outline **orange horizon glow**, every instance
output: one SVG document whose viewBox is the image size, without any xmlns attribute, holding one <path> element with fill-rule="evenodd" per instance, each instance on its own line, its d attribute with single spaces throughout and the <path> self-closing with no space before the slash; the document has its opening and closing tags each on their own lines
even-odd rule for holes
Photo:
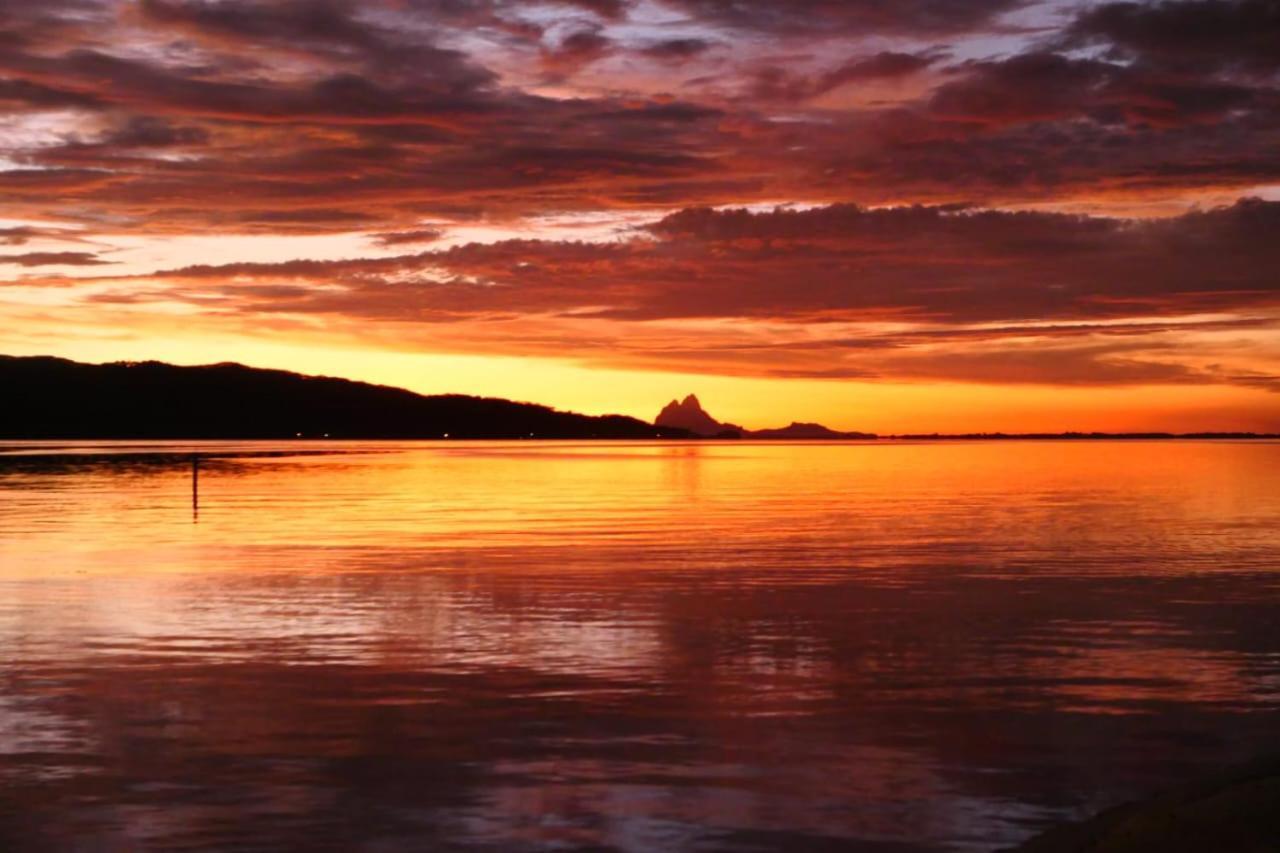
<svg viewBox="0 0 1280 853">
<path fill-rule="evenodd" d="M 463 394 L 498 397 L 592 415 L 623 414 L 651 422 L 667 401 L 694 393 L 715 418 L 754 430 L 781 427 L 793 421 L 818 422 L 833 429 L 883 434 L 1007 432 L 1280 432 L 1280 401 L 1266 391 L 1216 386 L 1186 389 L 1164 386 L 1133 386 L 1103 389 L 1032 385 L 1015 388 L 969 383 L 875 383 L 826 380 L 764 380 L 742 377 L 602 369 L 549 360 L 426 354 L 317 347 L 313 350 L 243 341 L 233 347 L 247 366 L 330 376 L 404 388 L 423 394 Z M 65 357 L 94 363 L 158 360 L 190 367 L 218 363 L 227 342 L 213 342 L 207 352 L 199 342 L 171 341 L 158 348 L 153 338 L 137 346 L 91 343 L 70 349 Z M 47 354 L 32 350 L 18 355 Z"/>
</svg>

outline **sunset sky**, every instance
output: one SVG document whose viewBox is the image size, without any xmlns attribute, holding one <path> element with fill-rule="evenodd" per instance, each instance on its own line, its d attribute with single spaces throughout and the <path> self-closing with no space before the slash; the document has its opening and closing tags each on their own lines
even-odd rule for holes
<svg viewBox="0 0 1280 853">
<path fill-rule="evenodd" d="M 1212 0 L 1143 3 L 923 0 L 19 0 L 0 6 L 0 351 L 100 361 L 154 359 L 190 364 L 230 361 L 395 384 L 419 391 L 484 394 L 651 419 L 669 398 L 696 392 L 714 416 L 756 429 L 806 419 L 839 428 L 892 431 L 1226 429 L 1280 431 L 1280 2 Z"/>
</svg>

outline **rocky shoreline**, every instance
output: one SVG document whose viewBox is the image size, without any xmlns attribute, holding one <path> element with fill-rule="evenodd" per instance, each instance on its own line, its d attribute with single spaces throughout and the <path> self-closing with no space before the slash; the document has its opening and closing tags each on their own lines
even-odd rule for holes
<svg viewBox="0 0 1280 853">
<path fill-rule="evenodd" d="M 1083 822 L 1057 827 L 1013 849 L 1010 853 L 1148 853 L 1274 853 L 1280 849 L 1280 757 L 1272 757 L 1140 802 L 1117 806 Z"/>
</svg>

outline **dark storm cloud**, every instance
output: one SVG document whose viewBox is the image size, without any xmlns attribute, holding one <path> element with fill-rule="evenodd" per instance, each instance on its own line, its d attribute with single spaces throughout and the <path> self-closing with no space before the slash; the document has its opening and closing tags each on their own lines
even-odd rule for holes
<svg viewBox="0 0 1280 853">
<path fill-rule="evenodd" d="M 1280 204 L 1254 200 L 1167 220 L 1147 221 L 947 207 L 862 208 L 854 205 L 755 213 L 744 210 L 689 209 L 660 219 L 645 229 L 647 235 L 616 243 L 506 241 L 389 258 L 193 266 L 155 275 L 159 280 L 236 280 L 314 282 L 325 309 L 385 316 L 404 309 L 407 318 L 425 309 L 454 316 L 500 312 L 571 313 L 622 320 L 745 318 L 782 322 L 862 322 L 883 319 L 955 323 L 1058 321 L 1042 334 L 1067 334 L 1078 324 L 1136 316 L 1155 317 L 1271 309 L 1280 304 L 1280 285 L 1271 272 L 1280 264 L 1280 245 L 1269 238 L 1280 230 Z M 1007 337 L 1031 329 L 1025 325 L 987 333 Z M 350 290 L 336 301 L 329 284 L 343 282 Z M 1114 329 L 1115 334 L 1135 331 L 1131 324 Z"/>
<path fill-rule="evenodd" d="M 957 61 L 954 40 L 995 32 L 1018 2 L 811 0 L 787 4 L 754 0 L 668 0 L 684 17 L 645 31 L 632 3 L 610 0 L 529 3 L 504 0 L 407 0 L 391 3 L 342 0 L 146 0 L 139 4 L 52 0 L 0 7 L 0 102 L 30 126 L 8 138 L 0 184 L 13 218 L 96 223 L 166 234 L 212 229 L 269 234 L 341 232 L 412 233 L 420 221 L 464 217 L 502 220 L 555 211 L 690 207 L 776 200 L 945 203 L 975 199 L 990 204 L 1085 202 L 1096 206 L 1206 191 L 1241 194 L 1280 180 L 1280 94 L 1271 64 L 1275 5 L 1257 2 L 1100 4 L 998 56 Z M 751 56 L 736 64 L 711 45 L 729 44 L 744 31 L 796 38 L 796 62 Z M 836 106 L 820 96 L 891 83 L 904 93 L 892 107 Z M 628 92 L 626 77 L 595 78 L 628 61 L 682 94 Z M 549 80 L 567 88 L 579 80 L 609 94 L 546 96 L 536 88 Z M 893 50 L 865 50 L 855 36 L 893 36 Z M 681 85 L 700 71 L 716 82 L 707 89 Z M 851 40 L 837 51 L 826 37 Z"/>
<path fill-rule="evenodd" d="M 447 234 L 443 229 L 424 228 L 405 231 L 389 232 L 372 235 L 373 242 L 382 247 L 389 247 L 413 244 L 436 242 Z"/>
<path fill-rule="evenodd" d="M 331 79 L 359 80 L 379 90 L 337 92 L 341 97 L 392 96 L 405 87 L 427 88 L 437 97 L 447 93 L 458 96 L 490 85 L 495 77 L 460 51 L 440 47 L 418 31 L 378 24 L 361 14 L 377 11 L 378 4 L 360 3 L 353 0 L 147 0 L 142 0 L 138 9 L 148 24 L 184 37 L 211 42 L 208 46 L 228 51 L 256 65 L 265 46 L 284 53 L 299 53 L 323 60 L 332 67 Z"/>
<path fill-rule="evenodd" d="M 888 51 L 883 51 L 871 56 L 854 58 L 825 75 L 823 79 L 828 85 L 841 84 L 852 81 L 902 77 L 921 71 L 940 59 L 937 51 L 924 53 L 908 53 Z"/>
<path fill-rule="evenodd" d="M 607 244 L 518 241 L 377 259 L 198 266 L 159 274 L 131 291 L 133 300 L 182 300 L 225 317 L 236 313 L 255 323 L 310 316 L 330 324 L 391 322 L 399 330 L 418 328 L 443 349 L 551 355 L 621 366 L 777 377 L 944 380 L 1067 385 L 1232 384 L 1265 389 L 1278 387 L 1271 372 L 1197 361 L 1188 334 L 1244 335 L 1276 329 L 1277 292 L 1264 274 L 1226 267 L 1210 289 L 1178 290 L 1222 254 L 1253 243 L 1255 230 L 1272 228 L 1275 212 L 1246 205 L 1185 218 L 1153 229 L 1142 223 L 1034 214 L 924 209 L 868 211 L 847 207 L 785 213 L 689 211 L 654 224 L 654 238 Z M 738 319 L 804 329 L 800 339 L 750 335 L 745 341 L 721 322 Z M 1138 259 L 1177 244 L 1193 246 L 1134 282 Z M 651 332 L 636 320 L 717 320 L 704 331 L 681 333 L 678 326 Z M 1253 317 L 1189 322 L 1176 316 L 1203 310 L 1259 312 Z M 1084 255 L 1085 267 L 1049 280 L 1046 268 Z M 845 322 L 896 321 L 890 330 L 863 329 L 852 337 Z M 1167 314 L 1169 320 L 1114 321 L 1135 314 Z M 992 323 L 993 317 L 1038 317 L 1035 323 Z"/>
<path fill-rule="evenodd" d="M 204 128 L 178 126 L 162 118 L 149 116 L 132 116 L 104 136 L 99 143 L 105 146 L 124 148 L 160 148 L 201 145 L 209 140 L 209 134 Z"/>
<path fill-rule="evenodd" d="M 1280 69 L 1280 5 L 1272 0 L 1190 0 L 1169 2 L 1151 3 L 1105 3 L 1086 9 L 1066 31 L 1064 41 L 1069 46 L 1103 46 L 1116 58 L 1167 68 L 1198 72 L 1240 71 L 1254 73 L 1273 73 Z"/>
<path fill-rule="evenodd" d="M 14 151 L 14 160 L 44 167 L 40 177 L 7 173 L 0 182 L 60 185 L 64 193 L 44 198 L 33 216 L 106 207 L 153 230 L 228 224 L 225 207 L 295 204 L 313 209 L 324 198 L 353 198 L 392 226 L 426 203 L 437 212 L 468 205 L 497 209 L 585 209 L 676 193 L 679 180 L 689 187 L 711 186 L 706 173 L 720 171 L 699 154 L 703 141 L 670 126 L 719 114 L 708 106 L 627 99 L 553 100 L 494 85 L 497 77 L 467 55 L 423 41 L 424 26 L 395 28 L 378 5 L 302 0 L 282 3 L 149 1 L 133 17 L 159 32 L 199 43 L 202 53 L 178 52 L 167 58 L 109 53 L 88 28 L 44 49 L 0 52 L 0 94 L 30 109 L 74 105 L 102 114 L 107 130 L 74 133 L 62 144 Z M 571 31 L 543 50 L 544 69 L 554 77 L 567 77 L 608 52 L 611 42 L 595 28 Z M 254 64 L 265 45 L 322 62 L 312 73 L 282 77 Z M 507 5 L 458 2 L 440 10 L 441 21 L 456 21 L 507 10 Z M 93 181 L 74 192 L 90 169 L 115 189 L 97 195 Z M 589 8 L 610 20 L 620 18 L 621 6 L 590 2 Z M 184 147 L 181 158 L 152 156 L 139 148 Z M 261 218 L 244 218 L 257 231 Z"/>
<path fill-rule="evenodd" d="M 26 55 L 0 56 L 0 71 L 27 77 L 38 85 L 60 86 L 61 90 L 123 108 L 197 117 L 270 123 L 297 121 L 382 122 L 452 124 L 458 115 L 482 113 L 488 107 L 471 89 L 486 76 L 457 68 L 453 58 L 446 54 L 441 66 L 431 70 L 435 86 L 418 80 L 411 85 L 385 83 L 353 73 L 335 73 L 313 82 L 277 83 L 260 79 L 233 80 L 211 79 L 207 69 L 199 67 L 176 67 L 116 56 L 85 48 L 55 58 Z"/>
<path fill-rule="evenodd" d="M 621 20 L 627 17 L 630 4 L 627 0 L 559 0 L 561 5 L 580 8 L 594 13 L 601 18 L 614 21 Z"/>
<path fill-rule="evenodd" d="M 640 49 L 640 53 L 648 57 L 665 61 L 678 62 L 688 61 L 699 56 L 715 46 L 714 42 L 704 38 L 688 38 L 666 39 L 649 44 Z"/>
<path fill-rule="evenodd" d="M 0 244 L 9 245 L 24 245 L 32 239 L 41 236 L 41 230 L 28 226 L 19 226 L 21 227 L 0 228 Z"/>
<path fill-rule="evenodd" d="M 531 213 L 635 207 L 708 205 L 780 198 L 1016 202 L 1253 187 L 1280 179 L 1280 95 L 1268 67 L 1266 3 L 1097 5 L 1021 52 L 943 66 L 950 34 L 994 28 L 1013 2 L 800 2 L 671 0 L 698 29 L 629 34 L 613 27 L 623 20 L 639 25 L 624 2 L 515 3 L 502 0 L 409 0 L 393 3 L 340 0 L 147 0 L 140 4 L 55 0 L 35 8 L 1 10 L 0 101 L 17 113 L 83 115 L 83 125 L 57 144 L 13 142 L 3 154 L 19 167 L 0 175 L 0 186 L 15 188 L 13 214 L 35 219 L 96 217 L 168 234 L 205 226 L 268 233 L 273 222 L 241 212 L 271 210 L 282 233 L 294 233 L 308 216 L 314 228 L 338 231 L 357 221 L 305 211 L 358 209 L 390 231 L 463 209 L 514 219 Z M 791 37 L 886 35 L 927 39 L 916 46 L 791 64 L 744 62 L 735 70 L 708 46 L 745 29 Z M 685 97 L 628 94 L 624 80 L 610 79 L 611 95 L 547 98 L 529 91 L 535 82 L 579 80 L 612 56 L 658 59 L 644 66 L 659 74 L 713 69 L 732 100 L 684 87 Z M 806 109 L 819 95 L 886 82 L 912 81 L 893 108 Z M 506 46 L 500 57 L 525 71 L 500 75 L 489 67 L 498 54 L 461 50 L 465 39 L 496 39 Z M 1203 46 L 1186 44 L 1197 26 L 1205 29 Z M 1053 51 L 1092 47 L 1090 55 Z"/>
<path fill-rule="evenodd" d="M 1251 336 L 1272 335 L 1280 324 L 1280 286 L 1271 272 L 1280 264 L 1280 203 L 1253 200 L 1164 220 L 1134 220 L 955 206 L 868 208 L 851 205 L 765 211 L 689 209 L 665 216 L 615 242 L 514 240 L 383 257 L 194 265 L 145 276 L 25 279 L 27 286 L 99 283 L 89 301 L 106 304 L 187 303 L 197 310 L 255 325 L 306 322 L 426 339 L 440 350 L 568 357 L 615 366 L 781 377 L 941 380 L 1068 385 L 1225 384 L 1280 391 L 1275 372 L 1259 368 Z M 407 245 L 434 237 L 423 230 L 374 235 L 382 246 Z"/>
<path fill-rule="evenodd" d="M 1280 181 L 1280 6 L 1256 0 L 1034 5 L 1015 0 L 661 0 L 647 6 L 634 0 L 0 0 L 0 105 L 9 121 L 0 144 L 0 189 L 9 223 L 0 233 L 15 284 L 93 288 L 83 299 L 99 306 L 187 303 L 197 315 L 233 319 L 247 329 L 330 328 L 441 349 L 579 358 L 593 363 L 753 375 L 1091 384 L 1224 383 L 1276 391 L 1275 353 L 1255 352 L 1277 328 L 1280 202 L 1222 200 L 1263 194 Z M 57 272 L 56 267 L 105 265 L 100 250 L 122 231 L 162 238 L 201 235 L 346 235 L 355 256 L 337 261 L 197 263 L 152 275 L 107 275 L 122 266 Z M 604 242 L 502 241 L 443 248 L 458 225 L 530 228 L 548 214 L 591 213 L 590 225 L 626 210 L 650 223 Z M 1149 205 L 1171 219 L 1139 220 L 1122 215 Z M 782 200 L 817 206 L 737 209 Z M 1074 216 L 1052 210 L 1119 211 L 1115 216 Z"/>
<path fill-rule="evenodd" d="M 86 169 L 11 169 L 0 171 L 0 190 L 8 194 L 7 200 L 15 203 L 25 200 L 36 201 L 47 199 L 49 193 L 71 193 L 95 191 L 120 182 L 122 178 L 105 171 Z"/>
<path fill-rule="evenodd" d="M 0 245 L 25 245 L 34 240 L 43 240 L 78 243 L 88 242 L 81 236 L 73 231 L 65 229 L 31 226 L 18 226 L 12 227 L 0 228 Z"/>
<path fill-rule="evenodd" d="M 364 224 L 378 221 L 376 216 L 359 211 L 328 208 L 245 211 L 239 215 L 242 222 L 306 226 L 313 225 L 339 225 L 349 227 L 358 227 Z"/>
<path fill-rule="evenodd" d="M 739 29 L 786 35 L 841 35 L 875 33 L 920 33 L 927 34 L 958 33 L 988 25 L 998 16 L 1024 5 L 1020 0 L 898 0 L 888 3 L 877 0 L 792 0 L 784 3 L 773 0 L 662 0 L 667 4 L 683 11 L 700 20 Z"/>
<path fill-rule="evenodd" d="M 22 0 L 5 0 L 0 6 L 0 43 L 9 49 L 46 46 L 59 43 L 68 37 L 76 38 L 89 26 L 105 27 L 109 24 L 115 11 L 114 5 L 106 0 L 42 0 L 33 4 Z"/>
<path fill-rule="evenodd" d="M 195 33 L 226 35 L 238 39 L 296 45 L 329 46 L 336 49 L 353 49 L 365 52 L 383 51 L 395 43 L 389 34 L 356 20 L 358 5 L 348 0 L 285 0 L 281 2 L 264 2 L 254 0 L 139 0 L 137 7 L 143 18 L 155 24 L 184 27 Z"/>
<path fill-rule="evenodd" d="M 14 265 L 29 267 L 62 265 L 75 266 L 93 266 L 107 264 L 111 262 L 101 260 L 94 253 L 70 251 L 66 252 L 31 252 L 14 255 L 0 255 L 0 265 Z"/>
<path fill-rule="evenodd" d="M 95 108 L 101 106 L 103 102 L 94 95 L 60 89 L 24 80 L 0 80 L 0 103 L 8 106 L 29 109 L 64 108 L 72 107 L 81 108 Z"/>
<path fill-rule="evenodd" d="M 587 66 L 608 56 L 615 48 L 614 42 L 594 27 L 571 32 L 560 40 L 555 46 L 543 49 L 541 62 L 549 80 L 559 81 L 571 76 Z"/>
<path fill-rule="evenodd" d="M 1239 111 L 1270 110 L 1278 104 L 1273 90 L 1208 79 L 1184 79 L 1097 60 L 1075 59 L 1052 53 L 1028 53 L 1004 60 L 972 63 L 962 68 L 963 76 L 936 89 L 928 104 L 930 114 L 945 119 L 1000 125 L 1061 120 L 1088 119 L 1101 124 L 1173 125 L 1217 121 Z"/>
<path fill-rule="evenodd" d="M 638 306 L 616 308 L 655 317 L 663 311 L 716 314 L 730 304 L 730 292 L 738 292 L 739 311 L 785 316 L 856 318 L 861 312 L 952 321 L 1119 317 L 1130 313 L 1163 315 L 1274 303 L 1280 288 L 1266 271 L 1280 259 L 1280 251 L 1262 237 L 1280 225 L 1280 204 L 1250 200 L 1227 208 L 1161 221 L 1143 222 L 1050 214 L 928 207 L 868 209 L 850 205 L 759 214 L 742 211 L 689 210 L 669 216 L 651 227 L 668 252 L 698 251 L 719 259 L 708 283 L 720 276 L 721 287 L 669 288 Z"/>
<path fill-rule="evenodd" d="M 934 52 L 920 54 L 885 51 L 873 55 L 855 57 L 837 66 L 816 74 L 799 74 L 776 65 L 771 65 L 757 71 L 750 92 L 754 98 L 769 101 L 801 102 L 825 94 L 848 84 L 899 79 L 919 73 L 940 60 L 941 56 Z"/>
</svg>

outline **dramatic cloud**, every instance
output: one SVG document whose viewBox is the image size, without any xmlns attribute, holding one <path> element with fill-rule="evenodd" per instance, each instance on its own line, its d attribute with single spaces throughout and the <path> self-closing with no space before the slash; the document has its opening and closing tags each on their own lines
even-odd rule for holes
<svg viewBox="0 0 1280 853">
<path fill-rule="evenodd" d="M 445 237 L 445 232 L 439 229 L 425 228 L 406 231 L 384 233 L 373 235 L 373 239 L 379 246 L 390 247 L 410 244 L 435 242 Z"/>
<path fill-rule="evenodd" d="M 564 37 L 555 47 L 544 50 L 542 57 L 543 66 L 551 80 L 562 80 L 576 73 L 587 66 L 609 55 L 614 46 L 613 41 L 604 35 L 596 28 L 575 31 Z"/>
<path fill-rule="evenodd" d="M 37 4 L 0 4 L 0 189 L 6 204 L 0 244 L 24 248 L 0 259 L 12 272 L 7 298 L 48 287 L 72 309 L 111 306 L 135 323 L 175 309 L 238 329 L 320 329 L 421 350 L 564 356 L 601 364 L 769 376 L 978 380 L 988 382 L 1229 384 L 1274 389 L 1280 175 L 1280 12 L 1265 0 L 1159 0 L 1139 3 L 990 0 L 290 0 L 50 0 Z"/>
<path fill-rule="evenodd" d="M 66 252 L 31 252 L 13 255 L 0 255 L 0 265 L 16 265 L 26 267 L 65 265 L 74 266 L 91 266 L 105 264 L 110 262 L 100 260 L 94 253 L 70 251 Z"/>
<path fill-rule="evenodd" d="M 778 66 L 769 66 L 758 71 L 751 92 L 754 97 L 766 101 L 802 102 L 852 83 L 897 79 L 910 76 L 922 71 L 940 59 L 938 55 L 890 52 L 886 51 L 870 56 L 853 58 L 833 68 L 811 75 L 798 75 Z"/>
<path fill-rule="evenodd" d="M 664 217 L 622 242 L 505 241 L 382 258 L 201 265 L 160 272 L 128 285 L 143 301 L 182 302 L 223 315 L 322 317 L 333 323 L 449 324 L 455 331 L 433 330 L 436 341 L 463 351 L 569 354 L 615 365 L 781 376 L 935 378 L 1014 383 L 1099 384 L 1232 382 L 1270 388 L 1271 374 L 1223 365 L 1220 351 L 1211 364 L 1174 346 L 1190 333 L 1222 336 L 1275 330 L 1280 314 L 1280 288 L 1271 272 L 1280 262 L 1280 244 L 1266 238 L 1280 230 L 1280 203 L 1245 201 L 1232 206 L 1155 222 L 948 207 L 861 208 L 853 205 L 769 211 L 690 209 Z"/>
<path fill-rule="evenodd" d="M 974 29 L 992 22 L 995 17 L 1023 5 L 1019 0 L 899 0 L 890 4 L 876 0 L 794 0 L 784 3 L 768 0 L 666 0 L 672 5 L 703 21 L 735 28 L 784 35 L 815 35 L 824 36 L 872 33 L 951 34 Z"/>
<path fill-rule="evenodd" d="M 666 39 L 652 43 L 642 48 L 640 52 L 649 57 L 666 61 L 683 62 L 697 57 L 713 47 L 714 43 L 706 39 L 689 37 L 689 38 Z"/>
<path fill-rule="evenodd" d="M 0 228 L 0 245 L 24 245 L 32 241 L 41 240 L 57 242 L 88 242 L 76 232 L 65 229 L 25 226 Z"/>
<path fill-rule="evenodd" d="M 392 229 L 466 208 L 512 218 L 555 211 L 716 204 L 785 199 L 820 201 L 982 200 L 1015 204 L 1047 198 L 1117 200 L 1238 187 L 1241 194 L 1280 179 L 1277 81 L 1266 73 L 1270 41 L 1262 3 L 1103 5 L 1088 9 L 1056 36 L 1029 38 L 1022 53 L 942 64 L 955 49 L 938 38 L 979 37 L 1021 4 L 1002 2 L 672 2 L 684 21 L 644 30 L 633 4 L 618 2 L 524 4 L 479 0 L 354 3 L 349 0 L 147 0 L 139 4 L 59 0 L 32 14 L 0 18 L 9 45 L 0 54 L 0 100 L 32 118 L 0 143 L 17 168 L 0 179 L 47 186 L 14 199 L 16 216 L 77 221 L 103 213 L 118 225 L 160 232 L 204 226 L 259 231 L 261 219 L 224 214 L 224 208 L 346 208 L 348 199 Z M 799 39 L 817 47 L 785 61 L 745 49 L 737 65 L 711 46 L 743 29 Z M 889 107 L 853 98 L 843 111 L 821 96 L 914 79 Z M 542 95 L 537 86 L 601 76 L 611 94 Z M 626 56 L 649 59 L 643 91 L 628 95 L 624 64 Z M 903 47 L 876 51 L 839 46 L 878 35 L 895 37 Z M 1211 47 L 1184 51 L 1184 34 L 1199 26 Z M 1089 59 L 1065 51 L 1101 47 Z"/>
<path fill-rule="evenodd" d="M 1066 32 L 1068 45 L 1100 45 L 1108 49 L 1114 57 L 1170 69 L 1197 72 L 1237 71 L 1267 74 L 1280 70 L 1280 52 L 1275 48 L 1280 39 L 1280 11 L 1273 0 L 1164 0 L 1154 3 L 1105 3 L 1087 9 Z"/>
<path fill-rule="evenodd" d="M 1265 238 L 1280 232 L 1280 203 L 1249 200 L 1227 207 L 1164 220 L 1136 221 L 1057 214 L 934 207 L 867 209 L 852 205 L 753 213 L 745 210 L 687 209 L 646 226 L 645 233 L 623 242 L 504 241 L 387 258 L 259 264 L 198 265 L 155 274 L 160 279 L 315 282 L 314 296 L 323 311 L 341 299 L 344 312 L 416 316 L 422 311 L 446 316 L 552 312 L 635 320 L 750 318 L 791 322 L 861 322 L 891 319 L 916 322 L 988 323 L 1062 320 L 1088 321 L 1273 309 L 1280 303 L 1280 285 L 1272 271 L 1280 266 L 1280 242 Z M 287 310 L 307 310 L 291 291 Z"/>
</svg>

